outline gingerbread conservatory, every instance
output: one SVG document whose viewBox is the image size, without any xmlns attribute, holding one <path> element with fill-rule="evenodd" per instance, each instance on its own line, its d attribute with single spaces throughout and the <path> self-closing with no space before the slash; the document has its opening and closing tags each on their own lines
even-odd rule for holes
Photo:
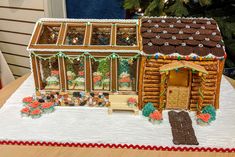
<svg viewBox="0 0 235 157">
<path fill-rule="evenodd" d="M 126 20 L 117 20 L 113 19 L 107 20 L 79 19 L 40 19 L 36 24 L 28 49 L 31 55 L 31 60 L 36 90 L 39 92 L 48 92 L 52 91 L 72 93 L 76 91 L 87 93 L 108 93 L 110 100 L 110 104 L 119 104 L 119 106 L 126 106 L 126 98 L 130 97 L 134 97 L 138 99 L 138 105 L 141 109 L 146 103 L 151 102 L 157 107 L 161 109 L 188 109 L 193 110 L 200 109 L 204 106 L 211 104 L 219 109 L 219 103 L 220 83 L 225 59 L 226 55 L 221 34 L 216 23 L 213 19 L 203 18 L 184 18 L 162 17 L 143 17 L 142 19 Z"/>
</svg>

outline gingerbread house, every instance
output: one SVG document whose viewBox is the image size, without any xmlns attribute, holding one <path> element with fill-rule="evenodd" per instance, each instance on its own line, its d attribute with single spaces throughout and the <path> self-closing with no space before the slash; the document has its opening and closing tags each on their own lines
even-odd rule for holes
<svg viewBox="0 0 235 157">
<path fill-rule="evenodd" d="M 77 91 L 83 91 L 84 93 L 97 92 L 105 92 L 112 96 L 112 101 L 120 101 L 121 96 L 134 97 L 138 98 L 139 108 L 142 108 L 147 102 L 151 102 L 158 108 L 199 110 L 206 105 L 211 104 L 218 108 L 219 106 L 219 98 L 220 84 L 224 62 L 224 59 L 226 55 L 220 32 L 214 20 L 205 18 L 145 17 L 141 19 L 129 20 L 119 20 L 65 19 L 40 19 L 36 24 L 28 49 L 30 53 L 36 91 L 41 92 L 60 91 L 70 93 Z M 111 105 L 117 103 L 111 101 Z"/>
</svg>

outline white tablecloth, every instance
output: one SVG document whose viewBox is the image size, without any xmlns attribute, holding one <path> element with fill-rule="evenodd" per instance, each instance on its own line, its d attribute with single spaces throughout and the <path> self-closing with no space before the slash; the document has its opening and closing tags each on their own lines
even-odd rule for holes
<svg viewBox="0 0 235 157">
<path fill-rule="evenodd" d="M 34 88 L 32 74 L 15 93 L 11 97 L 0 110 L 0 140 L 40 141 L 68 142 L 83 143 L 104 143 L 144 145 L 159 146 L 175 146 L 172 141 L 172 136 L 170 124 L 169 124 L 167 111 L 162 112 L 164 119 L 162 124 L 158 125 L 152 125 L 143 115 L 135 116 L 131 113 L 113 113 L 112 115 L 108 115 L 107 108 L 68 107 L 57 107 L 54 113 L 44 115 L 38 119 L 33 119 L 26 117 L 21 118 L 20 111 L 22 107 L 23 107 L 21 101 L 23 97 L 32 95 Z M 235 148 L 235 90 L 224 77 L 222 81 L 220 103 L 220 110 L 217 111 L 217 119 L 210 126 L 204 127 L 195 124 L 195 112 L 189 112 L 192 119 L 195 133 L 199 142 L 199 146 L 192 146 L 196 147 Z"/>
</svg>

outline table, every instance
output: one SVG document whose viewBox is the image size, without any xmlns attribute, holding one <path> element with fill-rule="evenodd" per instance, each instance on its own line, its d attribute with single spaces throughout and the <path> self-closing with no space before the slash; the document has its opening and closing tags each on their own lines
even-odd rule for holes
<svg viewBox="0 0 235 157">
<path fill-rule="evenodd" d="M 68 157 L 66 156 L 72 157 L 79 156 L 86 157 L 91 156 L 102 157 L 107 156 L 118 157 L 122 157 L 126 156 L 131 157 L 141 156 L 156 157 L 187 157 L 185 156 L 196 157 L 200 156 L 207 157 L 234 157 L 235 153 L 227 153 L 205 152 L 182 152 L 162 151 L 140 150 L 126 149 L 122 149 L 100 148 L 94 148 L 62 147 L 40 146 L 24 146 L 4 145 L 0 145 L 0 157 L 4 156 L 8 156 L 12 157 L 17 156 L 31 157 L 29 156 L 39 157 L 43 156 L 58 157 Z M 4 88 L 0 91 L 0 107 L 4 104 L 5 100 L 7 100 L 14 91 L 22 84 L 25 79 L 29 77 L 30 74 L 26 74 L 26 75 L 9 84 Z M 233 80 L 229 80 L 234 83 Z"/>
</svg>

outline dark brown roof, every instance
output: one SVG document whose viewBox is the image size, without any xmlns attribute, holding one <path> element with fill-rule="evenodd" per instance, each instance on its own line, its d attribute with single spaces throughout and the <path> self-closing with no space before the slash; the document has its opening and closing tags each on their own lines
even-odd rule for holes
<svg viewBox="0 0 235 157">
<path fill-rule="evenodd" d="M 146 17 L 141 19 L 141 33 L 143 40 L 143 51 L 148 54 L 161 53 L 167 55 L 174 53 L 178 53 L 181 55 L 188 55 L 194 53 L 200 56 L 205 56 L 211 53 L 212 54 L 217 57 L 223 57 L 225 53 L 223 48 L 224 44 L 223 45 L 221 34 L 217 27 L 216 21 L 212 19 L 202 18 L 176 18 L 168 17 L 170 18 L 154 17 Z"/>
</svg>

